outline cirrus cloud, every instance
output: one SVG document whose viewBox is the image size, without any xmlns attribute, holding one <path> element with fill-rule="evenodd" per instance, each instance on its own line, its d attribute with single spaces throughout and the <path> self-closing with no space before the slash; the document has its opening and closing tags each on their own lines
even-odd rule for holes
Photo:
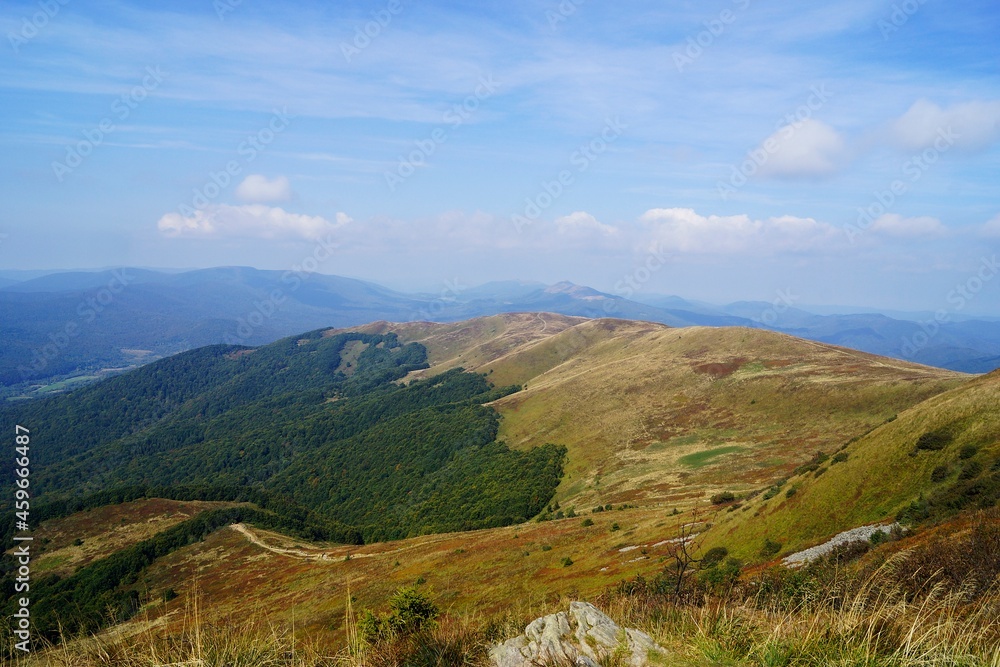
<svg viewBox="0 0 1000 667">
<path fill-rule="evenodd" d="M 336 221 L 332 222 L 320 216 L 310 216 L 288 212 L 281 208 L 255 204 L 237 206 L 218 204 L 196 210 L 190 215 L 185 216 L 178 213 L 169 213 L 162 216 L 156 224 L 160 232 L 169 237 L 210 238 L 256 238 L 274 240 L 316 240 L 354 221 L 344 213 L 337 213 Z"/>
</svg>

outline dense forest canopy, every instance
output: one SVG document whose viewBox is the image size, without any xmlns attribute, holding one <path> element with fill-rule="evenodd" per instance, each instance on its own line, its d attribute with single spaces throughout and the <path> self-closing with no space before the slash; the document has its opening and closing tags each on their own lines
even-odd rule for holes
<svg viewBox="0 0 1000 667">
<path fill-rule="evenodd" d="M 220 511 L 184 523 L 158 538 L 91 565 L 65 580 L 46 580 L 37 586 L 48 601 L 39 606 L 52 623 L 70 601 L 82 610 L 95 599 L 124 613 L 137 607 L 139 591 L 128 587 L 152 560 L 233 521 L 248 521 L 305 538 L 355 543 L 406 537 L 424 533 L 496 527 L 524 521 L 539 513 L 550 500 L 561 478 L 565 449 L 551 444 L 519 452 L 496 440 L 500 416 L 487 403 L 520 388 L 491 386 L 484 376 L 458 368 L 427 378 L 406 380 L 410 373 L 427 367 L 427 352 L 420 344 L 400 342 L 395 334 L 331 333 L 316 331 L 261 347 L 213 346 L 187 352 L 65 395 L 18 404 L 0 411 L 0 420 L 11 433 L 16 422 L 32 430 L 32 523 L 91 507 L 149 496 L 251 502 L 248 508 Z M 9 561 L 2 589 L 8 604 L 13 592 Z M 13 482 L 9 468 L 1 473 L 6 483 Z M 86 614 L 77 615 L 76 625 L 84 628 Z"/>
</svg>

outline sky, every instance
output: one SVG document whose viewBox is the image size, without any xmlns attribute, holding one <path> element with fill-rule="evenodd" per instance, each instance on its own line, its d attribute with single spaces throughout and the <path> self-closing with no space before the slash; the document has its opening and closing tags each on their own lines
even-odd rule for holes
<svg viewBox="0 0 1000 667">
<path fill-rule="evenodd" d="M 719 303 L 747 299 L 905 309 L 1000 313 L 1000 125 L 1000 6 L 993 0 L 840 0 L 824 3 L 735 0 L 668 2 L 387 0 L 331 3 L 240 0 L 87 3 L 82 0 L 5 1 L 0 16 L 0 270 L 125 266 L 185 268 L 236 265 L 285 270 L 317 263 L 320 272 L 363 278 L 400 289 L 436 292 L 446 285 L 475 285 L 495 280 L 570 281 L 614 293 L 672 294 Z M 969 299 L 949 299 L 956 289 L 966 289 Z"/>
</svg>

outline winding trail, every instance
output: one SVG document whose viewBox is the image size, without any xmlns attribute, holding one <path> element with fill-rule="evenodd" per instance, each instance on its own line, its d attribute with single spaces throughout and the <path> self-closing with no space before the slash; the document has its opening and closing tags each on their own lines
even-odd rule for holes
<svg viewBox="0 0 1000 667">
<path fill-rule="evenodd" d="M 372 553 L 358 553 L 341 550 L 340 554 L 321 550 L 309 551 L 301 549 L 278 547 L 265 542 L 245 524 L 237 523 L 229 526 L 235 531 L 243 535 L 251 543 L 265 550 L 275 554 L 308 561 L 323 562 L 339 562 L 344 560 L 347 555 L 352 560 L 362 558 L 371 558 L 390 555 L 417 548 L 422 548 L 451 538 L 447 535 L 408 546 Z"/>
</svg>

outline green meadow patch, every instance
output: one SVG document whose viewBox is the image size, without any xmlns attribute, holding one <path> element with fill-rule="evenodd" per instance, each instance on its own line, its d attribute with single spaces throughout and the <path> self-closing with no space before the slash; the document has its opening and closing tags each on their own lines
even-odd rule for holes
<svg viewBox="0 0 1000 667">
<path fill-rule="evenodd" d="M 679 462 L 683 465 L 695 468 L 699 468 L 709 464 L 717 457 L 736 452 L 744 451 L 746 447 L 737 446 L 733 445 L 714 448 L 694 453 L 680 457 Z"/>
</svg>

